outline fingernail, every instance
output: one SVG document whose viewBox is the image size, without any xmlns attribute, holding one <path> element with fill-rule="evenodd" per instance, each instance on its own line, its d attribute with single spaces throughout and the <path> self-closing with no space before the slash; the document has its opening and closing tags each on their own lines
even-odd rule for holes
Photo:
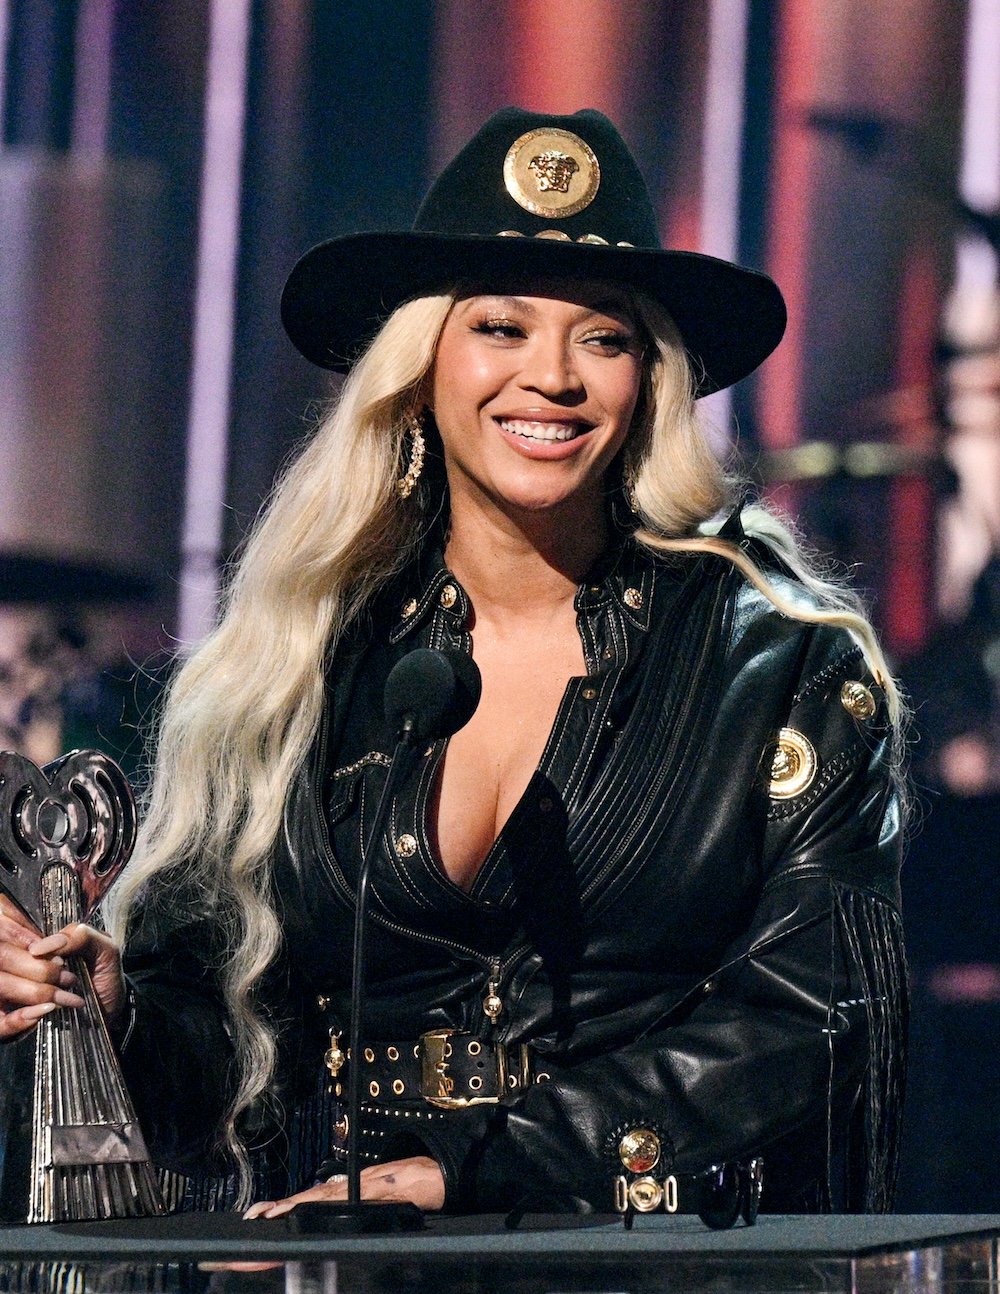
<svg viewBox="0 0 1000 1294">
<path fill-rule="evenodd" d="M 68 946 L 68 940 L 63 934 L 55 934 L 35 941 L 30 945 L 29 950 L 34 956 L 45 955 L 60 951 Z"/>
<path fill-rule="evenodd" d="M 22 1017 L 29 1020 L 37 1020 L 50 1013 L 56 1009 L 56 1002 L 46 1002 L 48 1003 L 35 1004 L 22 1008 Z"/>
<path fill-rule="evenodd" d="M 57 981 L 60 986 L 65 989 L 72 988 L 78 982 L 77 977 L 73 972 L 64 969 L 60 974 Z"/>
<path fill-rule="evenodd" d="M 54 993 L 54 1003 L 59 1006 L 63 1006 L 79 1008 L 85 1005 L 85 999 L 78 995 L 61 989 L 56 989 Z"/>
</svg>

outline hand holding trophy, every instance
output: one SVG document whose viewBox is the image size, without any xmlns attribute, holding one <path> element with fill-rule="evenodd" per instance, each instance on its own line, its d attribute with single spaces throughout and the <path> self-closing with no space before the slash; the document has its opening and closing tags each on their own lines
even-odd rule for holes
<svg viewBox="0 0 1000 1294">
<path fill-rule="evenodd" d="M 72 939 L 65 945 L 68 980 L 74 977 L 73 994 L 61 1010 L 37 1010 L 27 1222 L 39 1222 L 156 1215 L 164 1211 L 152 1165 L 128 1095 L 87 961 L 73 954 Z M 45 938 L 68 926 L 88 919 L 128 859 L 135 841 L 136 811 L 128 780 L 113 761 L 96 751 L 73 752 L 41 770 L 21 755 L 0 751 L 0 889 Z"/>
</svg>

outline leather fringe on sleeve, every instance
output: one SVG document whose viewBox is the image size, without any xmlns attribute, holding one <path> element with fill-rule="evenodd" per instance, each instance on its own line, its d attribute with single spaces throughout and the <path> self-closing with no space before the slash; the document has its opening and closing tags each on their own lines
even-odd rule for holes
<svg viewBox="0 0 1000 1294">
<path fill-rule="evenodd" d="M 289 1142 L 288 1193 L 294 1193 L 313 1185 L 322 1167 L 324 1179 L 335 1171 L 347 1171 L 347 1157 L 343 1145 L 346 1114 L 345 1103 L 330 1091 L 329 1077 L 324 1072 L 314 1095 L 298 1105 L 292 1113 L 289 1129 Z"/>
<path fill-rule="evenodd" d="M 167 1213 L 212 1212 L 230 1212 L 236 1209 L 240 1193 L 241 1181 L 235 1169 L 224 1174 L 198 1173 L 183 1175 L 164 1169 L 157 1169 L 157 1176 Z M 252 1200 L 283 1198 L 288 1192 L 284 1168 L 277 1169 L 267 1151 L 255 1150 L 250 1152 L 250 1166 L 253 1184 Z"/>
<path fill-rule="evenodd" d="M 849 1208 L 862 1212 L 885 1213 L 892 1209 L 899 1166 L 900 1134 L 906 1072 L 906 1039 L 908 1019 L 908 988 L 900 915 L 896 909 L 880 897 L 834 885 L 834 911 L 859 985 L 867 1018 L 869 1044 L 866 1074 L 855 1116 L 860 1122 L 859 1154 L 853 1155 L 849 1173 Z"/>
</svg>

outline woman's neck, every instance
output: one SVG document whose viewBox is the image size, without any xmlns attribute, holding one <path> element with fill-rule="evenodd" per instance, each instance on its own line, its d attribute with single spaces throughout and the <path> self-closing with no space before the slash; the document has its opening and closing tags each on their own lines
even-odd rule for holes
<svg viewBox="0 0 1000 1294">
<path fill-rule="evenodd" d="M 470 596 L 478 620 L 496 615 L 524 617 L 547 612 L 571 600 L 584 576 L 607 546 L 607 528 L 602 500 L 597 500 L 593 505 L 556 510 L 552 512 L 515 515 L 496 507 L 453 506 L 445 560 Z"/>
</svg>

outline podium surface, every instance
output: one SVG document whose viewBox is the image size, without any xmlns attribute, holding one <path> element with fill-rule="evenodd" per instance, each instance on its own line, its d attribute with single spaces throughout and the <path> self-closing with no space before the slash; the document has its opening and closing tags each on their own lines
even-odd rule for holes
<svg viewBox="0 0 1000 1294">
<path fill-rule="evenodd" d="M 998 1250 L 1000 1215 L 821 1216 L 793 1217 L 762 1215 L 755 1227 L 710 1232 L 695 1217 L 639 1216 L 629 1231 L 618 1217 L 527 1216 L 515 1232 L 505 1229 L 503 1217 L 429 1217 L 423 1232 L 394 1236 L 297 1235 L 290 1219 L 244 1223 L 236 1215 L 188 1214 L 152 1220 L 0 1227 L 0 1293 L 69 1294 L 189 1291 L 306 1294 L 598 1294 L 661 1294 L 708 1290 L 721 1294 L 778 1294 L 787 1291 L 842 1291 L 846 1294 L 1000 1294 Z M 230 1263 L 273 1265 L 254 1271 L 221 1268 Z"/>
</svg>

